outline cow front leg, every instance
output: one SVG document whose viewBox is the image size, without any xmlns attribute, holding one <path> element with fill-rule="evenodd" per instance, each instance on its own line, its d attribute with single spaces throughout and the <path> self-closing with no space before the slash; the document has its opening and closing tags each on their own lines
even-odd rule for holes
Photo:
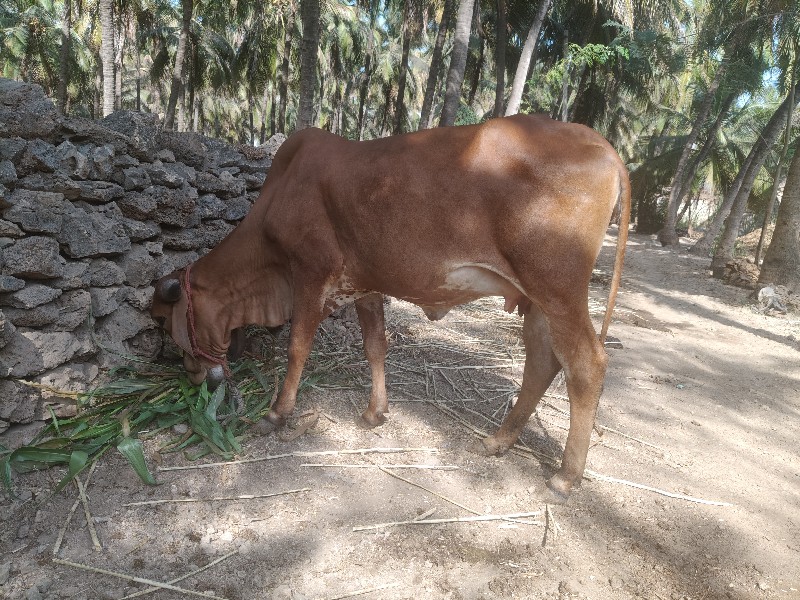
<svg viewBox="0 0 800 600">
<path fill-rule="evenodd" d="M 266 417 L 268 422 L 277 427 L 283 426 L 295 407 L 297 394 L 304 365 L 312 347 L 314 335 L 322 319 L 322 315 L 314 314 L 298 314 L 297 312 L 293 315 L 290 336 L 287 370 L 281 391 Z"/>
<path fill-rule="evenodd" d="M 382 294 L 376 293 L 368 295 L 356 300 L 355 304 L 362 333 L 364 351 L 371 369 L 372 388 L 368 407 L 361 416 L 362 424 L 368 427 L 375 427 L 385 422 L 385 413 L 389 411 L 385 382 L 385 358 L 388 344 L 386 339 L 383 300 Z"/>
<path fill-rule="evenodd" d="M 523 339 L 526 352 L 525 366 L 521 388 L 516 402 L 505 418 L 497 431 L 482 441 L 482 446 L 477 448 L 478 452 L 489 456 L 501 455 L 514 445 L 542 397 L 561 367 L 553 351 L 547 323 L 539 308 L 532 304 L 529 312 L 525 314 L 523 326 Z"/>
</svg>

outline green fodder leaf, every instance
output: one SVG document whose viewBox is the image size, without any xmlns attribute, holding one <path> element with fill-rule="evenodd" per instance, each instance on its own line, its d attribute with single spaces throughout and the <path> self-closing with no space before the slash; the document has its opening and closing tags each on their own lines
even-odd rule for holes
<svg viewBox="0 0 800 600">
<path fill-rule="evenodd" d="M 227 387 L 225 383 L 221 383 L 216 389 L 211 396 L 205 411 L 206 416 L 212 421 L 216 421 L 218 408 L 225 396 L 226 389 Z"/>
<path fill-rule="evenodd" d="M 117 448 L 126 458 L 139 476 L 144 482 L 150 485 L 158 485 L 146 464 L 141 443 L 138 439 L 125 437 L 117 444 Z"/>
<path fill-rule="evenodd" d="M 224 433 L 219 423 L 215 420 L 210 419 L 204 411 L 194 410 L 190 408 L 190 423 L 192 430 L 203 438 L 210 445 L 212 450 L 225 454 L 229 452 L 229 448 L 227 448 Z"/>
<path fill-rule="evenodd" d="M 64 489 L 68 483 L 74 479 L 87 465 L 89 461 L 89 456 L 85 451 L 77 450 L 71 453 L 69 462 L 68 471 L 56 487 L 53 493 L 57 493 Z"/>
<path fill-rule="evenodd" d="M 49 467 L 57 465 L 66 465 L 70 463 L 71 451 L 60 448 L 43 448 L 28 446 L 24 446 L 15 450 L 8 458 L 12 468 L 16 471 L 21 473 Z"/>
</svg>

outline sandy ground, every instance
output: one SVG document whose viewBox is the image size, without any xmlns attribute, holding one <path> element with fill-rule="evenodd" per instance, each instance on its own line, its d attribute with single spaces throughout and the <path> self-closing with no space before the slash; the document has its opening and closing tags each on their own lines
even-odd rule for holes
<svg viewBox="0 0 800 600">
<path fill-rule="evenodd" d="M 587 467 L 594 473 L 565 505 L 545 507 L 543 490 L 549 466 L 525 453 L 485 459 L 465 450 L 477 437 L 464 423 L 485 431 L 507 411 L 521 376 L 520 319 L 503 314 L 501 304 L 491 299 L 455 310 L 439 323 L 428 323 L 417 308 L 393 300 L 387 316 L 392 345 L 389 358 L 390 421 L 376 430 L 364 431 L 353 422 L 368 393 L 368 374 L 352 323 L 344 319 L 326 322 L 321 340 L 341 344 L 341 377 L 324 378 L 300 397 L 298 415 L 315 408 L 323 413 L 313 427 L 293 441 L 258 436 L 245 441 L 245 459 L 288 453 L 374 448 L 419 449 L 405 452 L 294 456 L 204 469 L 158 471 L 159 487 L 145 487 L 119 455 L 102 458 L 87 487 L 88 503 L 102 549 L 95 551 L 80 507 L 60 546 L 59 559 L 162 582 L 198 571 L 176 585 L 193 592 L 233 599 L 488 599 L 492 598 L 593 599 L 800 599 L 800 322 L 797 316 L 760 315 L 746 291 L 710 279 L 706 260 L 657 247 L 649 236 L 632 236 L 612 333 L 624 346 L 613 350 L 597 423 L 608 430 L 595 436 Z M 148 589 L 146 585 L 52 561 L 55 539 L 78 494 L 74 486 L 43 504 L 62 472 L 55 470 L 16 477 L 19 500 L 0 504 L 0 598 L 118 598 Z M 557 380 L 521 439 L 536 451 L 560 456 L 566 433 L 564 387 Z M 401 525 L 358 531 L 353 528 L 390 522 L 535 512 L 524 519 Z M 600 282 L 592 285 L 592 306 L 599 319 L 607 289 Z M 613 252 L 613 229 L 597 269 L 608 272 Z M 162 467 L 193 465 L 179 454 L 164 455 Z M 187 598 L 184 593 L 160 589 L 150 598 Z M 292 493 L 262 498 L 211 501 L 207 498 Z M 201 500 L 129 507 L 126 503 L 160 500 Z M 146 447 L 155 467 L 157 442 Z M 686 496 L 727 505 L 697 503 Z"/>
</svg>

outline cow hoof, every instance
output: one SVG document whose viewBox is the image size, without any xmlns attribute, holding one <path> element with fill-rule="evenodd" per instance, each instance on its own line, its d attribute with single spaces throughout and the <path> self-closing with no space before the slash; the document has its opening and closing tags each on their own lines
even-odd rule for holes
<svg viewBox="0 0 800 600">
<path fill-rule="evenodd" d="M 571 486 L 562 478 L 557 473 L 547 481 L 546 499 L 544 500 L 548 504 L 565 504 L 569 498 L 571 490 Z"/>
<path fill-rule="evenodd" d="M 357 424 L 364 429 L 371 429 L 384 424 L 386 421 L 386 416 L 382 413 L 373 414 L 366 411 L 357 419 Z"/>
<path fill-rule="evenodd" d="M 256 433 L 260 435 L 266 435 L 274 432 L 281 428 L 285 425 L 287 418 L 271 410 L 267 415 L 254 425 L 253 430 Z"/>
<path fill-rule="evenodd" d="M 472 453 L 487 457 L 494 456 L 503 456 L 509 448 L 497 442 L 497 440 L 490 436 L 479 441 L 475 441 L 469 444 L 468 449 Z"/>
</svg>

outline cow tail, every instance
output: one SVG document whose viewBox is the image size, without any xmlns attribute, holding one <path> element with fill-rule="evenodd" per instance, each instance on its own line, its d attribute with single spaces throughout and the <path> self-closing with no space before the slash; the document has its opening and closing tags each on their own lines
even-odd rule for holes
<svg viewBox="0 0 800 600">
<path fill-rule="evenodd" d="M 631 209 L 631 191 L 629 177 L 626 169 L 621 166 L 619 170 L 619 193 L 618 200 L 620 207 L 620 214 L 616 254 L 605 316 L 602 325 L 600 336 L 600 343 L 604 344 L 611 320 L 620 283 L 626 248 Z"/>
</svg>

